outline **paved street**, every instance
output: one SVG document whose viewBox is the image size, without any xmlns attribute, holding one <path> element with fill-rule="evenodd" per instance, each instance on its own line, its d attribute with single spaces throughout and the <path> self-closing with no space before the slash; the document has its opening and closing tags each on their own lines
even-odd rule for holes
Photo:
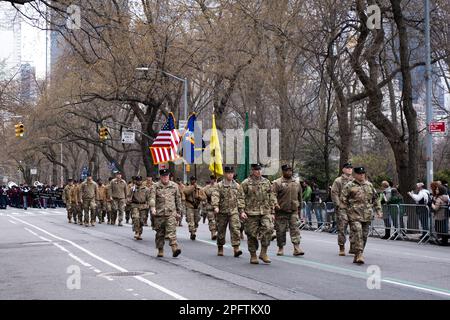
<svg viewBox="0 0 450 320">
<path fill-rule="evenodd" d="M 0 211 L 0 299 L 137 299 L 141 300 L 160 299 L 247 299 L 450 299 L 450 248 L 402 241 L 386 241 L 370 237 L 365 254 L 367 264 L 359 266 L 352 263 L 353 256 L 339 257 L 337 253 L 336 235 L 302 231 L 302 246 L 307 254 L 302 257 L 292 257 L 292 245 L 287 246 L 283 257 L 276 257 L 276 243 L 272 242 L 270 249 L 271 264 L 250 265 L 246 242 L 243 243 L 244 253 L 238 260 L 232 256 L 232 249 L 229 244 L 225 250 L 225 257 L 216 257 L 216 245 L 210 240 L 207 225 L 201 223 L 197 241 L 190 241 L 186 223 L 178 229 L 178 238 L 183 253 L 177 258 L 171 258 L 170 247 L 166 243 L 166 258 L 156 258 L 156 250 L 154 246 L 154 231 L 145 227 L 142 241 L 134 240 L 130 224 L 120 227 L 103 224 L 88 228 L 67 223 L 65 209 L 9 209 Z M 375 264 L 381 271 L 381 289 L 367 289 L 368 267 Z M 69 289 L 68 283 L 78 267 L 81 277 L 80 289 Z M 143 272 L 139 276 L 112 274 L 124 272 Z"/>
</svg>

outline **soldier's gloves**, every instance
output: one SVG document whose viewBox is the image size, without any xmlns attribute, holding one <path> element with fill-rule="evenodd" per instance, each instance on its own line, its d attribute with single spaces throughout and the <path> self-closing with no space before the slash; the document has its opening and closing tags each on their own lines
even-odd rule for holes
<svg viewBox="0 0 450 320">
<path fill-rule="evenodd" d="M 240 215 L 240 217 L 244 220 L 246 220 L 248 217 L 245 212 L 241 212 Z"/>
<path fill-rule="evenodd" d="M 152 215 L 155 215 L 156 213 L 156 209 L 155 208 L 151 208 L 151 210 L 150 210 Z"/>
<path fill-rule="evenodd" d="M 176 215 L 176 220 L 179 222 L 181 219 L 181 215 L 182 214 L 178 213 Z"/>
<path fill-rule="evenodd" d="M 214 211 L 217 215 L 219 212 L 219 208 L 214 208 Z"/>
<path fill-rule="evenodd" d="M 272 214 L 271 215 L 272 222 L 275 222 L 275 216 L 276 215 Z"/>
<path fill-rule="evenodd" d="M 382 217 L 383 219 L 383 213 L 380 211 L 376 213 L 377 217 L 381 219 Z"/>
</svg>

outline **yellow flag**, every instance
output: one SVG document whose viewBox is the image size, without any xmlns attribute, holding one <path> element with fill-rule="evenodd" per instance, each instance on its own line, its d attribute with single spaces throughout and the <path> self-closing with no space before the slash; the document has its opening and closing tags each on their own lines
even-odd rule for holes
<svg viewBox="0 0 450 320">
<path fill-rule="evenodd" d="M 210 143 L 210 156 L 211 154 L 210 160 L 209 171 L 210 169 L 211 173 L 217 176 L 222 176 L 223 174 L 222 161 L 222 157 L 220 148 L 220 144 L 217 132 L 215 121 L 215 116 L 213 113 L 212 125 L 212 129 Z"/>
</svg>

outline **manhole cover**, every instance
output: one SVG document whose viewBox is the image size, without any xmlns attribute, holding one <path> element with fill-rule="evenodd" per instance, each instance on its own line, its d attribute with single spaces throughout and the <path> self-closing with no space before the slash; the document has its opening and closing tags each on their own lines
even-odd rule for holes
<svg viewBox="0 0 450 320">
<path fill-rule="evenodd" d="M 153 275 L 156 273 L 145 271 L 129 271 L 127 272 L 115 272 L 105 273 L 99 274 L 99 276 L 108 277 L 129 277 L 138 276 Z"/>
</svg>

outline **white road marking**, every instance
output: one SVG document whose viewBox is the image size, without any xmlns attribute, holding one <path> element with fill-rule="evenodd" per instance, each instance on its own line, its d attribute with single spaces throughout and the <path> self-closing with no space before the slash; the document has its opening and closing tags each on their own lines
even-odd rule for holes
<svg viewBox="0 0 450 320">
<path fill-rule="evenodd" d="M 53 244 L 57 247 L 64 252 L 69 253 L 71 252 L 65 248 L 61 245 L 57 243 L 54 242 Z"/>
<path fill-rule="evenodd" d="M 121 272 L 129 272 L 124 268 L 119 266 L 109 261 L 108 260 L 97 255 L 70 240 L 57 236 L 43 229 L 16 217 L 12 217 L 12 218 L 38 230 L 52 237 L 61 241 L 65 241 L 75 247 L 94 258 L 100 261 Z M 179 300 L 188 300 L 184 297 L 171 290 L 164 287 L 146 279 L 140 276 L 134 276 L 134 278 L 142 282 L 147 284 L 152 287 L 165 293 Z"/>
<path fill-rule="evenodd" d="M 69 253 L 69 256 L 75 260 L 77 261 L 84 266 L 88 267 L 92 266 L 90 264 L 84 261 L 72 253 Z"/>
<path fill-rule="evenodd" d="M 132 294 L 135 296 L 139 296 L 139 294 L 135 293 Z"/>
<path fill-rule="evenodd" d="M 24 229 L 31 233 L 32 234 L 38 237 L 38 234 L 31 230 L 25 227 Z"/>
<path fill-rule="evenodd" d="M 127 289 L 125 290 L 130 292 L 135 290 L 133 289 L 129 288 L 131 289 Z"/>
<path fill-rule="evenodd" d="M 53 241 L 49 239 L 41 236 L 39 236 L 39 238 L 47 242 L 51 242 Z"/>
<path fill-rule="evenodd" d="M 13 224 L 17 224 L 17 223 L 11 220 L 7 220 Z"/>
</svg>

